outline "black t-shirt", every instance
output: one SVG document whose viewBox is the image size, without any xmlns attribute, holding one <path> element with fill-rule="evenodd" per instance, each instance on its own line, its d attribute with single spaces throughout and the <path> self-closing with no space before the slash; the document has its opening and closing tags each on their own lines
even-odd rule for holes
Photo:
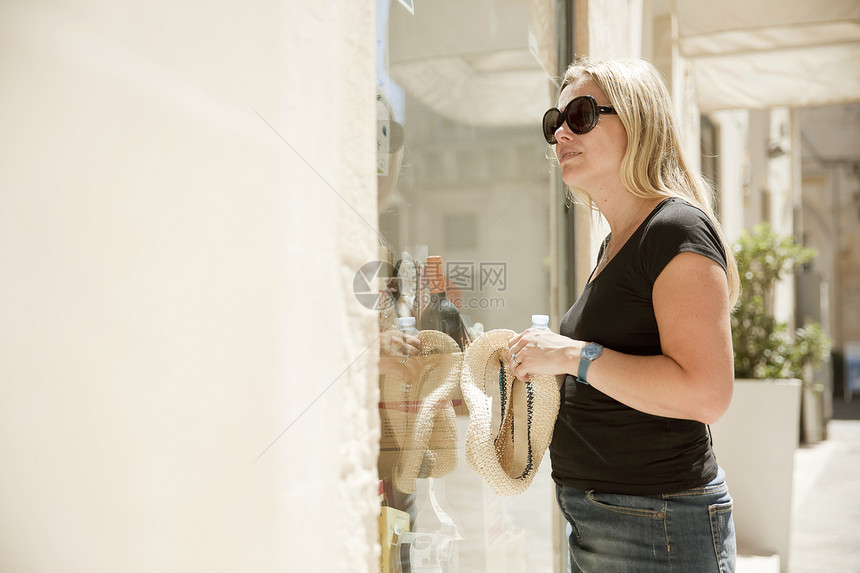
<svg viewBox="0 0 860 573">
<path fill-rule="evenodd" d="M 678 491 L 704 485 L 716 476 L 718 467 L 711 448 L 708 428 L 702 422 L 656 416 L 630 408 L 589 385 L 578 383 L 574 375 L 568 374 L 562 389 L 561 404 L 550 449 L 554 481 L 565 486 L 612 493 L 646 495 Z M 581 296 L 564 316 L 560 326 L 560 333 L 577 340 L 596 342 L 608 348 L 631 355 L 662 355 L 660 337 L 653 307 L 652 290 L 656 279 L 668 263 L 680 252 L 694 252 L 710 258 L 726 269 L 726 255 L 718 233 L 704 212 L 679 199 L 671 198 L 660 203 L 630 237 L 599 275 L 587 284 Z"/>
</svg>

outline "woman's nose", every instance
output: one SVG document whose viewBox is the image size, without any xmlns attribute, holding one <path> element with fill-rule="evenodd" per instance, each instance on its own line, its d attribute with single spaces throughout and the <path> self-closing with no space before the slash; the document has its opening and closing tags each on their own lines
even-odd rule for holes
<svg viewBox="0 0 860 573">
<path fill-rule="evenodd" d="M 557 129 L 554 134 L 557 141 L 567 141 L 572 139 L 574 134 L 570 129 L 566 122 L 562 122 L 562 123 Z"/>
</svg>

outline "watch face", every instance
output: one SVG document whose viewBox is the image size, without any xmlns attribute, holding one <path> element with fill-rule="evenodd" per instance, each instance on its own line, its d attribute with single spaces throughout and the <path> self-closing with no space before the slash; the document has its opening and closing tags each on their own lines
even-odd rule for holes
<svg viewBox="0 0 860 573">
<path fill-rule="evenodd" d="M 582 352 L 582 356 L 588 360 L 593 360 L 598 357 L 601 353 L 602 348 L 598 345 L 594 344 L 589 344 L 584 347 Z"/>
</svg>

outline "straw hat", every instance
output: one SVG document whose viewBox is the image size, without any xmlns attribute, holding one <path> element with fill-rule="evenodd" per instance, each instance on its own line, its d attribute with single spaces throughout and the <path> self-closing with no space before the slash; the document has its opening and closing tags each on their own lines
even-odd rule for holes
<svg viewBox="0 0 860 573">
<path fill-rule="evenodd" d="M 474 471 L 486 481 L 499 495 L 514 495 L 524 492 L 532 481 L 551 439 L 560 403 L 559 391 L 555 377 L 550 375 L 531 375 L 529 383 L 514 379 L 508 359 L 508 342 L 516 333 L 510 330 L 496 329 L 483 334 L 472 343 L 466 351 L 461 377 L 461 390 L 470 414 L 470 420 L 465 443 L 466 459 Z"/>
<path fill-rule="evenodd" d="M 394 485 L 402 492 L 414 493 L 416 478 L 441 477 L 456 469 L 457 459 L 456 415 L 453 408 L 452 398 L 459 382 L 463 356 L 456 341 L 446 334 L 438 331 L 426 330 L 418 333 L 422 348 L 421 355 L 409 358 L 411 375 L 405 376 L 384 376 L 381 383 L 383 423 L 383 431 L 393 436 L 400 454 L 393 468 Z"/>
</svg>

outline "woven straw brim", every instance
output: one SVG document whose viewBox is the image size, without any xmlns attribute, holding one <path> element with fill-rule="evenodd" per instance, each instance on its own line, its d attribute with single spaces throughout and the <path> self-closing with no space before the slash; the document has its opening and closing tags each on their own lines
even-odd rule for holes
<svg viewBox="0 0 860 573">
<path fill-rule="evenodd" d="M 452 399 L 460 378 L 463 354 L 455 340 L 443 332 L 428 330 L 418 334 L 422 349 L 420 355 L 408 359 L 417 363 L 417 374 L 409 379 L 392 376 L 384 376 L 381 385 L 383 403 L 392 405 L 383 411 L 383 419 L 393 434 L 401 453 L 393 469 L 394 486 L 405 494 L 415 492 L 415 478 L 441 477 L 453 471 L 457 463 L 456 415 L 453 408 Z"/>
<path fill-rule="evenodd" d="M 511 330 L 498 329 L 487 332 L 474 341 L 466 351 L 461 376 L 461 388 L 470 417 L 465 446 L 466 459 L 473 470 L 489 484 L 495 492 L 501 495 L 516 495 L 526 490 L 532 481 L 551 439 L 560 403 L 560 395 L 555 375 L 532 375 L 527 383 L 514 379 L 508 359 L 508 341 L 517 334 Z"/>
</svg>

